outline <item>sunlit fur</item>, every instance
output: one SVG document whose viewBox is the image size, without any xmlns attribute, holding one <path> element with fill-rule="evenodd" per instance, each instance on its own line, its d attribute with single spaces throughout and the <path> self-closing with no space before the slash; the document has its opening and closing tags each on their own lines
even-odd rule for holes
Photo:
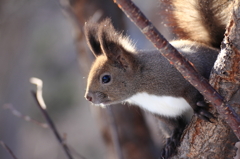
<svg viewBox="0 0 240 159">
<path fill-rule="evenodd" d="M 233 4 L 234 4 L 232 0 L 160 0 L 168 8 L 163 10 L 164 16 L 168 22 L 168 25 L 172 26 L 174 33 L 178 35 L 179 39 L 183 39 L 188 40 L 195 41 L 207 44 L 207 45 L 212 46 L 219 48 L 224 35 L 226 24 L 228 23 L 232 9 Z"/>
<path fill-rule="evenodd" d="M 174 118 L 180 116 L 185 112 L 193 110 L 191 108 L 191 107 L 184 98 L 180 97 L 164 96 L 158 96 L 149 94 L 145 92 L 141 92 L 143 93 L 137 93 L 125 101 L 128 102 L 128 103 L 137 105 L 146 110 L 153 113 L 164 116 Z"/>
</svg>

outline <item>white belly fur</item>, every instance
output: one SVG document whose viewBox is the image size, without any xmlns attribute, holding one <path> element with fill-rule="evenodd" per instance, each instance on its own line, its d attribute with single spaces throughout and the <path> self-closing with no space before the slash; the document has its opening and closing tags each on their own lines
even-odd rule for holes
<svg viewBox="0 0 240 159">
<path fill-rule="evenodd" d="M 141 93 L 138 93 L 134 95 L 125 101 L 126 102 L 127 102 L 130 104 L 135 104 L 146 110 L 147 110 L 153 113 L 168 117 L 176 117 L 180 116 L 188 111 L 192 111 L 191 107 L 184 98 L 180 98 L 169 96 L 158 96 L 149 94 L 145 92 Z"/>
</svg>

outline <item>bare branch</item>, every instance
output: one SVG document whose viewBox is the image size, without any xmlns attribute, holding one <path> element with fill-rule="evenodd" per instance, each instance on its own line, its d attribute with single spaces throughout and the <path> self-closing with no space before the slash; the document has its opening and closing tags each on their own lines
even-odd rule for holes
<svg viewBox="0 0 240 159">
<path fill-rule="evenodd" d="M 2 107 L 5 109 L 9 109 L 13 115 L 17 116 L 18 117 L 23 119 L 28 122 L 31 122 L 43 128 L 49 128 L 49 127 L 46 123 L 42 123 L 38 121 L 33 119 L 29 116 L 24 115 L 15 108 L 10 104 L 6 104 Z"/>
<path fill-rule="evenodd" d="M 207 80 L 197 73 L 195 69 L 187 62 L 185 58 L 183 58 L 177 50 L 170 44 L 168 42 L 158 31 L 153 25 L 145 16 L 133 2 L 129 0 L 114 0 L 127 16 L 132 20 L 141 31 L 154 45 L 161 53 L 164 57 L 168 59 L 170 63 L 174 65 L 183 76 L 187 80 L 197 89 L 203 94 L 205 98 L 215 106 L 218 112 L 225 120 L 232 129 L 239 140 L 240 138 L 240 118 L 229 104 L 224 103 L 224 98 L 209 84 Z"/>
<path fill-rule="evenodd" d="M 37 103 L 37 105 L 41 111 L 47 122 L 49 126 L 52 130 L 55 136 L 63 148 L 65 152 L 69 159 L 73 159 L 72 154 L 71 154 L 69 149 L 67 145 L 60 135 L 53 121 L 46 110 L 46 105 L 44 104 L 43 106 L 44 101 L 42 95 L 42 80 L 35 78 L 31 78 L 31 81 L 32 83 L 37 85 L 37 91 L 32 91 L 33 96 Z M 81 157 L 81 159 L 86 159 L 83 157 Z"/>
<path fill-rule="evenodd" d="M 6 151 L 8 151 L 10 155 L 11 155 L 13 159 L 17 159 L 17 158 L 12 151 L 4 142 L 0 140 L 0 143 L 5 150 L 6 148 Z"/>
</svg>

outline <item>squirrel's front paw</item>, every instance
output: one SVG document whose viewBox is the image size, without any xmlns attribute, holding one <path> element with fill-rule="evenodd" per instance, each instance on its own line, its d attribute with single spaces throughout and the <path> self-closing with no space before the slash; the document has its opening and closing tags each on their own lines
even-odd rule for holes
<svg viewBox="0 0 240 159">
<path fill-rule="evenodd" d="M 206 121 L 211 122 L 211 120 L 209 119 L 215 118 L 212 113 L 209 112 L 205 109 L 207 108 L 203 108 L 206 106 L 202 107 L 204 106 L 199 106 L 195 109 L 194 110 L 194 114 L 195 114 L 200 118 Z"/>
</svg>

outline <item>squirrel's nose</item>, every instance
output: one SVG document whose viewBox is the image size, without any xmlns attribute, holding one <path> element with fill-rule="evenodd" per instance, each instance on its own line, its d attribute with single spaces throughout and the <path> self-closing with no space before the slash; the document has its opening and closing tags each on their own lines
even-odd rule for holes
<svg viewBox="0 0 240 159">
<path fill-rule="evenodd" d="M 92 93 L 88 93 L 90 92 L 86 93 L 85 97 L 88 101 L 92 102 L 93 101 L 93 97 Z"/>
<path fill-rule="evenodd" d="M 92 97 L 88 96 L 86 96 L 86 99 L 91 102 L 92 102 Z"/>
</svg>

